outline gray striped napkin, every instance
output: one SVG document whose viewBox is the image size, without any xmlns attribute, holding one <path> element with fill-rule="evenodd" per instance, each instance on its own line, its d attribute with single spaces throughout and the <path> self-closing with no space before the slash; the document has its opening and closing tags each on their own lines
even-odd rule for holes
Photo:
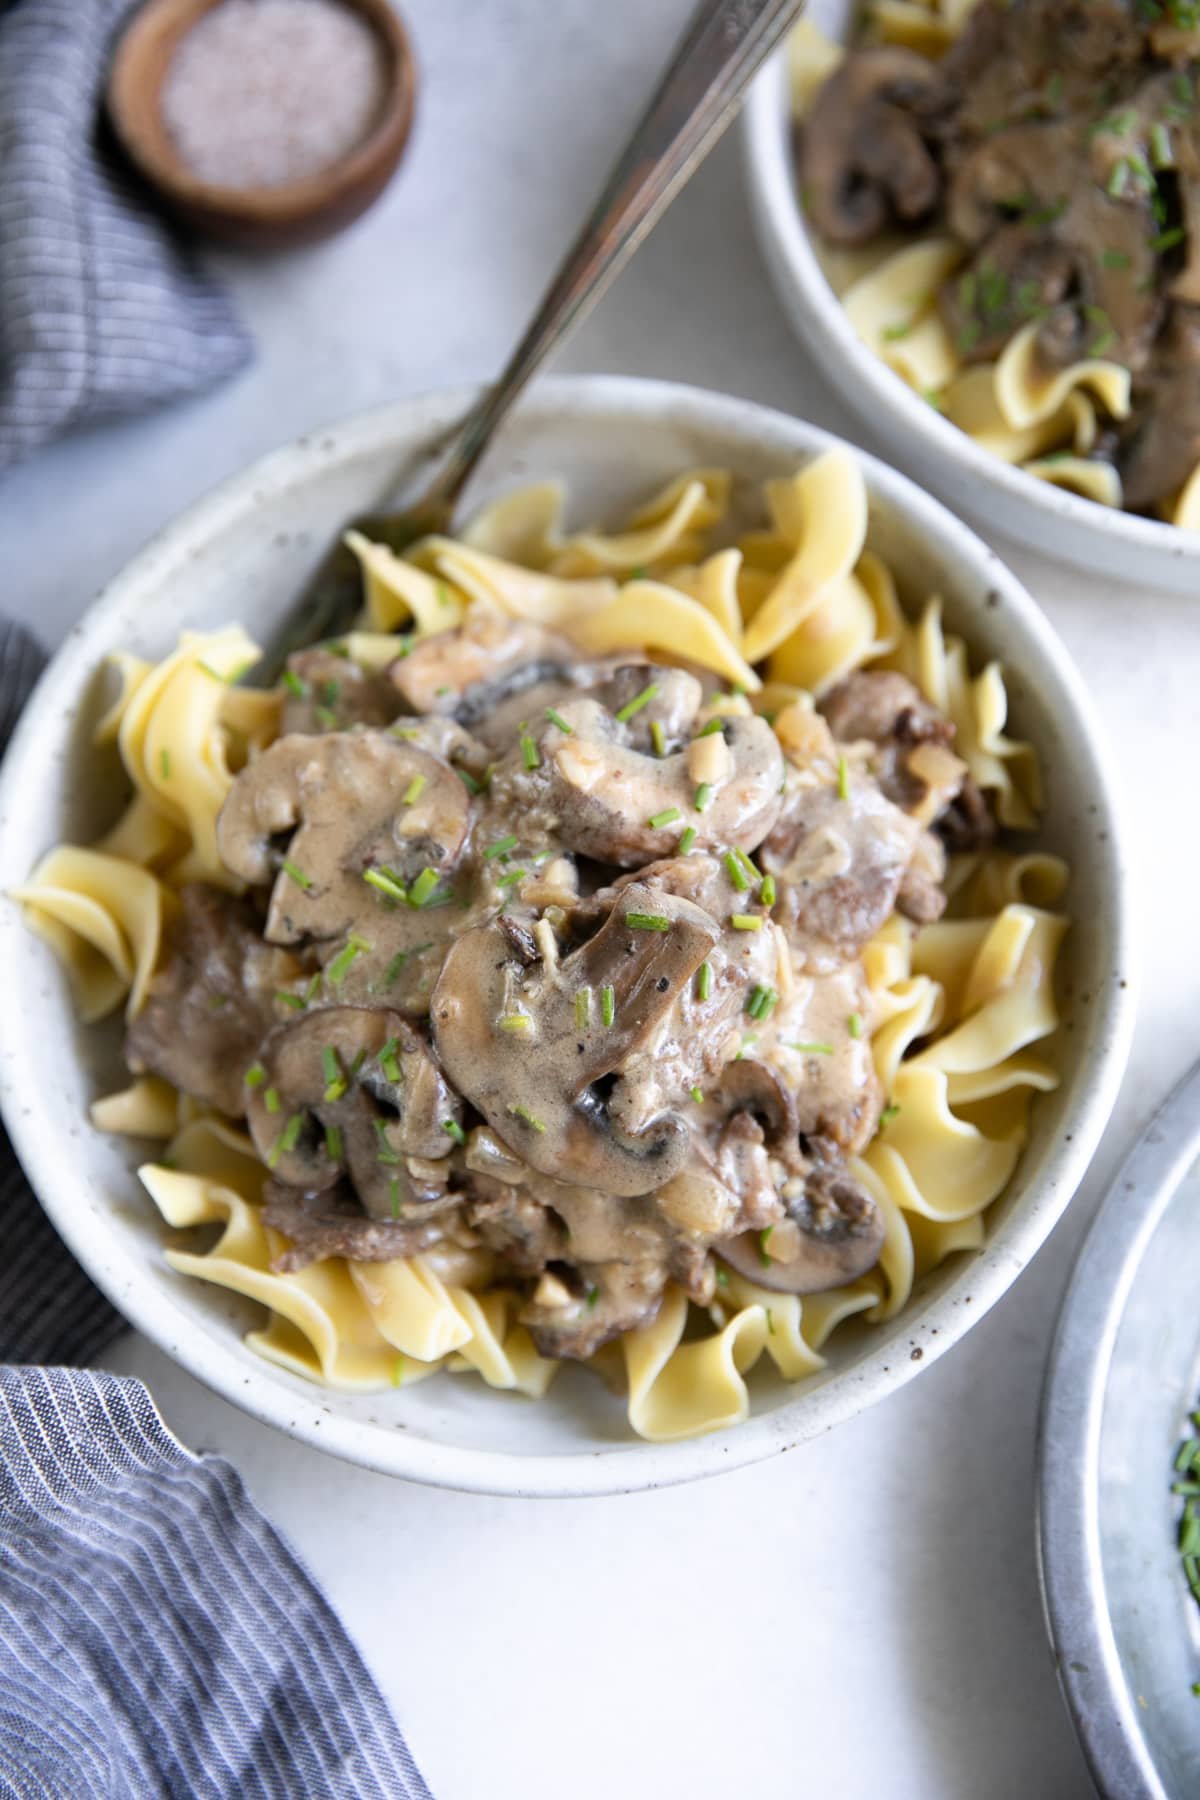
<svg viewBox="0 0 1200 1800">
<path fill-rule="evenodd" d="M 0 0 L 0 469 L 75 424 L 140 410 L 209 387 L 234 372 L 250 357 L 251 343 L 225 294 L 189 260 L 129 177 L 103 149 L 100 110 L 108 60 L 118 27 L 131 9 L 130 0 L 18 0 L 6 9 Z"/>
<path fill-rule="evenodd" d="M 427 1788 L 357 1650 L 307 1571 L 249 1498 L 236 1471 L 220 1457 L 194 1455 L 169 1434 L 143 1384 L 87 1369 L 14 1365 L 89 1360 L 104 1349 L 123 1325 L 56 1237 L 0 1132 L 0 1363 L 0 1417 L 0 1800 L 431 1800 Z M 0 749 L 44 660 L 22 628 L 0 621 Z"/>
</svg>

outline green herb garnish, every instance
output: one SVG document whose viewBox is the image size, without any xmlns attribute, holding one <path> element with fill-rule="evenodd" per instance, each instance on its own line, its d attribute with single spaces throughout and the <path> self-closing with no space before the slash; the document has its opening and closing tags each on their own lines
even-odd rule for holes
<svg viewBox="0 0 1200 1800">
<path fill-rule="evenodd" d="M 670 807 L 650 817 L 647 822 L 651 829 L 660 829 L 681 819 L 682 813 L 678 807 Z"/>
<path fill-rule="evenodd" d="M 750 882 L 736 854 L 732 851 L 728 851 L 723 855 L 723 860 L 732 885 L 738 892 L 745 892 L 749 890 Z"/>
<path fill-rule="evenodd" d="M 698 969 L 696 976 L 696 996 L 699 1001 L 704 1002 L 710 998 L 713 986 L 713 972 L 711 966 L 708 962 L 702 962 Z"/>
<path fill-rule="evenodd" d="M 416 774 L 408 785 L 402 797 L 402 803 L 406 805 L 413 805 L 418 801 L 427 784 L 427 777 L 423 774 Z"/>
<path fill-rule="evenodd" d="M 437 871 L 427 866 L 420 873 L 409 888 L 408 901 L 411 906 L 419 908 L 428 904 L 437 889 L 439 878 Z"/>
<path fill-rule="evenodd" d="M 615 1020 L 615 990 L 613 986 L 609 985 L 601 988 L 601 1010 L 602 1024 L 606 1027 L 611 1027 Z"/>
<path fill-rule="evenodd" d="M 592 989 L 586 985 L 580 987 L 576 992 L 574 1001 L 576 1026 L 580 1030 L 589 1029 L 591 1018 Z"/>
<path fill-rule="evenodd" d="M 457 1145 L 462 1146 L 466 1141 L 466 1134 L 459 1122 L 450 1117 L 442 1121 L 442 1129 Z"/>
<path fill-rule="evenodd" d="M 565 734 L 573 735 L 573 728 L 556 709 L 549 707 L 544 710 L 547 720 Z"/>
<path fill-rule="evenodd" d="M 341 1129 L 338 1125 L 326 1125 L 324 1134 L 326 1153 L 332 1162 L 338 1163 L 342 1161 L 344 1150 L 343 1137 Z"/>
<path fill-rule="evenodd" d="M 770 1239 L 775 1226 L 768 1226 L 760 1231 L 758 1241 L 760 1259 L 764 1266 L 768 1266 L 772 1260 L 768 1248 Z"/>
<path fill-rule="evenodd" d="M 535 742 L 529 734 L 523 733 L 520 737 L 519 742 L 522 758 L 525 768 L 530 771 L 537 769 L 540 765 L 540 757 Z"/>
<path fill-rule="evenodd" d="M 849 1015 L 848 1022 L 849 1033 L 852 1039 L 861 1039 L 863 1032 L 863 1018 L 858 1012 L 853 1012 Z"/>
<path fill-rule="evenodd" d="M 630 912 L 625 915 L 625 923 L 633 929 L 660 932 L 665 932 L 671 929 L 671 921 L 668 917 L 661 915 L 637 912 Z"/>
<path fill-rule="evenodd" d="M 356 934 L 351 934 L 345 946 L 331 962 L 326 969 L 326 976 L 331 985 L 337 986 L 344 980 L 352 964 L 359 954 L 370 950 L 371 946 Z"/>
<path fill-rule="evenodd" d="M 760 903 L 768 908 L 773 906 L 776 901 L 776 884 L 774 874 L 767 873 L 763 876 L 760 891 Z"/>
<path fill-rule="evenodd" d="M 803 1042 L 789 1042 L 786 1047 L 800 1054 L 813 1055 L 828 1055 L 834 1053 L 834 1046 L 828 1043 L 817 1041 L 807 1041 Z"/>
<path fill-rule="evenodd" d="M 848 801 L 850 792 L 849 781 L 849 767 L 844 755 L 839 757 L 837 775 L 837 796 L 840 801 Z"/>
<path fill-rule="evenodd" d="M 730 923 L 733 929 L 740 931 L 759 931 L 762 926 L 762 919 L 758 916 L 734 913 L 730 915 Z"/>
<path fill-rule="evenodd" d="M 711 799 L 711 783 L 701 783 L 696 787 L 693 802 L 694 809 L 700 814 L 706 811 Z"/>
<path fill-rule="evenodd" d="M 407 891 L 401 881 L 387 870 L 372 867 L 363 870 L 363 878 L 366 883 L 397 904 L 405 903 L 408 898 Z"/>
<path fill-rule="evenodd" d="M 508 1107 L 509 1113 L 519 1118 L 539 1134 L 544 1134 L 546 1127 L 527 1107 L 520 1103 L 510 1103 Z"/>
<path fill-rule="evenodd" d="M 617 722 L 626 723 L 658 696 L 661 691 L 659 683 L 651 683 L 619 709 L 614 715 Z"/>
<path fill-rule="evenodd" d="M 306 699 L 310 691 L 307 683 L 293 671 L 289 669 L 284 671 L 281 679 L 288 692 L 298 699 Z"/>
<path fill-rule="evenodd" d="M 285 858 L 280 865 L 283 872 L 298 886 L 304 891 L 309 891 L 313 885 L 312 879 L 293 862 Z"/>
<path fill-rule="evenodd" d="M 661 720 L 655 719 L 650 722 L 650 732 L 652 744 L 655 755 L 662 759 L 666 754 L 666 746 L 665 727 Z"/>
<path fill-rule="evenodd" d="M 376 1158 L 378 1162 L 386 1166 L 395 1166 L 400 1164 L 401 1159 L 388 1138 L 386 1123 L 380 1119 L 374 1119 L 372 1123 L 378 1142 Z"/>
<path fill-rule="evenodd" d="M 678 840 L 677 853 L 682 856 L 689 855 L 698 835 L 695 827 L 689 825 L 683 832 Z"/>
<path fill-rule="evenodd" d="M 484 860 L 489 860 L 506 857 L 510 851 L 517 847 L 518 839 L 515 834 L 510 834 L 494 842 L 483 851 Z"/>
<path fill-rule="evenodd" d="M 266 1069 L 262 1063 L 255 1061 L 246 1072 L 244 1079 L 244 1084 L 253 1089 L 261 1085 L 266 1078 Z"/>
<path fill-rule="evenodd" d="M 529 1031 L 532 1027 L 532 1019 L 528 1014 L 522 1013 L 500 1014 L 497 1020 L 497 1025 L 500 1030 L 512 1033 L 523 1033 Z"/>
</svg>

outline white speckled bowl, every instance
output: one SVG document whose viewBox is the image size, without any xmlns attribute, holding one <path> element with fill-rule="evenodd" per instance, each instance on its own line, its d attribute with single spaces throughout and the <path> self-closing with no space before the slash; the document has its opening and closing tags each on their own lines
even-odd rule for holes
<svg viewBox="0 0 1200 1800">
<path fill-rule="evenodd" d="M 817 259 L 798 200 L 785 50 L 775 56 L 755 82 L 743 111 L 742 130 L 749 195 L 760 244 L 780 299 L 801 340 L 848 403 L 887 446 L 899 466 L 984 526 L 1071 564 L 1119 580 L 1200 596 L 1200 534 L 1097 505 L 1033 477 L 991 455 L 942 417 L 864 345 L 851 326 Z M 859 0 L 810 0 L 809 17 L 830 37 L 847 40 Z"/>
<path fill-rule="evenodd" d="M 872 503 L 871 539 L 915 598 L 935 588 L 978 659 L 999 656 L 1008 668 L 1015 729 L 1038 744 L 1050 797 L 1043 841 L 1069 856 L 1074 872 L 1062 1089 L 1037 1103 L 1030 1142 L 1010 1191 L 992 1212 L 987 1248 L 969 1259 L 955 1258 L 921 1286 L 903 1317 L 877 1330 L 851 1325 L 835 1338 L 828 1370 L 801 1388 L 755 1379 L 753 1417 L 739 1429 L 671 1446 L 631 1440 L 620 1403 L 580 1371 L 568 1369 L 541 1404 L 491 1391 L 474 1378 L 440 1377 L 405 1391 L 353 1396 L 312 1386 L 251 1354 L 241 1336 L 257 1310 L 221 1290 L 175 1275 L 161 1259 L 166 1233 L 135 1178 L 130 1148 L 89 1128 L 88 1100 L 120 1084 L 119 1029 L 80 1030 L 54 960 L 10 905 L 0 904 L 0 959 L 8 999 L 0 1014 L 0 1105 L 17 1150 L 46 1210 L 81 1262 L 128 1319 L 201 1380 L 263 1420 L 349 1460 L 404 1477 L 470 1490 L 537 1495 L 586 1495 L 637 1489 L 699 1477 L 791 1448 L 893 1391 L 953 1344 L 1010 1285 L 1047 1235 L 1077 1186 L 1108 1116 L 1126 1056 L 1131 1019 L 1126 881 L 1111 796 L 1089 703 L 1069 659 L 1033 601 L 982 542 L 901 476 L 863 457 Z M 326 542 L 346 518 L 387 491 L 406 468 L 413 476 L 470 396 L 440 393 L 359 417 L 275 453 L 224 485 L 160 535 L 98 598 L 51 665 L 23 718 L 0 776 L 0 887 L 11 888 L 59 838 L 92 839 L 120 805 L 111 763 L 91 749 L 102 658 L 121 645 L 151 657 L 168 651 L 181 627 L 209 629 L 232 619 L 269 634 Z M 605 514 L 691 464 L 727 464 L 751 503 L 762 477 L 786 472 L 833 441 L 818 430 L 765 409 L 687 388 L 631 379 L 547 380 L 506 430 L 475 496 L 557 472 L 570 480 L 577 519 Z"/>
</svg>

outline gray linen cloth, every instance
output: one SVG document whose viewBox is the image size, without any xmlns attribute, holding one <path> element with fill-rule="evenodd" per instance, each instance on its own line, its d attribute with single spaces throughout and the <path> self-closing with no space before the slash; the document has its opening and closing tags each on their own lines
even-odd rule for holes
<svg viewBox="0 0 1200 1800">
<path fill-rule="evenodd" d="M 204 389 L 233 373 L 250 356 L 250 341 L 222 290 L 192 264 L 117 157 L 106 149 L 100 110 L 110 52 L 131 0 L 17 0 L 6 8 L 0 0 L 0 470 L 73 425 L 141 410 Z"/>
<path fill-rule="evenodd" d="M 426 1786 L 362 1659 L 314 1581 L 250 1499 L 236 1471 L 220 1457 L 193 1455 L 167 1431 L 144 1384 L 87 1368 L 16 1366 L 89 1360 L 102 1352 L 124 1324 L 69 1255 L 38 1205 L 0 1131 L 0 1364 L 0 1451 L 0 1800 L 431 1800 Z M 22 629 L 0 620 L 0 750 L 41 667 L 42 655 Z"/>
</svg>

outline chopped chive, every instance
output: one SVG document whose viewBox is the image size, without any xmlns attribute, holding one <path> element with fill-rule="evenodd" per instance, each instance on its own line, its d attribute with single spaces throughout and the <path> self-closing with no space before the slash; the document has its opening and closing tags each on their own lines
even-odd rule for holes
<svg viewBox="0 0 1200 1800">
<path fill-rule="evenodd" d="M 573 735 L 573 728 L 555 708 L 547 707 L 544 712 L 547 720 L 565 734 Z"/>
<path fill-rule="evenodd" d="M 279 1094 L 273 1085 L 265 1090 L 263 1098 L 266 1111 L 273 1116 L 281 1110 L 281 1102 Z"/>
<path fill-rule="evenodd" d="M 1106 187 L 1107 194 L 1113 198 L 1120 198 L 1125 192 L 1129 184 L 1131 171 L 1128 159 L 1122 158 L 1116 162 L 1110 174 Z"/>
<path fill-rule="evenodd" d="M 722 717 L 717 716 L 709 720 L 706 724 L 695 736 L 694 742 L 710 735 L 723 733 L 725 721 Z"/>
<path fill-rule="evenodd" d="M 244 1079 L 244 1084 L 253 1089 L 261 1085 L 266 1078 L 266 1069 L 262 1063 L 255 1061 L 246 1072 Z"/>
<path fill-rule="evenodd" d="M 426 866 L 415 879 L 408 892 L 408 901 L 411 906 L 419 908 L 427 904 L 437 888 L 439 879 L 438 873 L 433 868 Z"/>
<path fill-rule="evenodd" d="M 378 1051 L 376 1059 L 387 1081 L 396 1086 L 402 1082 L 402 1073 L 397 1059 L 398 1039 L 392 1035 Z"/>
<path fill-rule="evenodd" d="M 849 767 L 844 755 L 838 758 L 837 783 L 837 796 L 840 801 L 845 801 L 849 799 Z"/>
<path fill-rule="evenodd" d="M 327 1086 L 338 1081 L 341 1075 L 341 1070 L 336 1050 L 332 1045 L 327 1045 L 322 1048 L 321 1054 L 322 1070 Z"/>
<path fill-rule="evenodd" d="M 298 699 L 303 699 L 308 696 L 309 690 L 307 683 L 293 671 L 289 669 L 282 674 L 282 683 L 293 696 Z"/>
<path fill-rule="evenodd" d="M 1173 248 L 1183 241 L 1185 234 L 1183 227 L 1175 227 L 1161 233 L 1151 240 L 1150 248 L 1157 253 L 1164 252 Z"/>
<path fill-rule="evenodd" d="M 469 793 L 477 796 L 482 790 L 481 784 L 465 769 L 455 766 L 455 772 L 466 787 Z"/>
<path fill-rule="evenodd" d="M 386 870 L 372 867 L 363 871 L 363 880 L 386 897 L 398 903 L 405 903 L 408 898 L 407 890 L 399 880 Z"/>
<path fill-rule="evenodd" d="M 863 1032 L 863 1022 L 861 1014 L 853 1012 L 849 1015 L 848 1022 L 849 1033 L 852 1039 L 861 1039 Z"/>
<path fill-rule="evenodd" d="M 393 725 L 389 730 L 389 735 L 401 741 L 414 741 L 421 737 L 421 729 L 414 727 L 410 728 Z"/>
<path fill-rule="evenodd" d="M 581 986 L 577 991 L 575 997 L 575 1016 L 577 1028 L 581 1030 L 587 1029 L 590 1025 L 592 992 L 590 986 Z"/>
<path fill-rule="evenodd" d="M 1131 265 L 1131 258 L 1127 253 L 1116 250 L 1107 249 L 1102 252 L 1102 261 L 1105 267 L 1116 269 L 1128 269 Z"/>
<path fill-rule="evenodd" d="M 532 1019 L 528 1014 L 520 1013 L 501 1014 L 497 1020 L 497 1025 L 500 1030 L 512 1033 L 523 1033 L 529 1031 L 532 1026 Z"/>
<path fill-rule="evenodd" d="M 408 959 L 408 953 L 402 951 L 396 953 L 390 960 L 380 983 L 381 987 L 385 989 L 391 987 L 395 982 Z"/>
<path fill-rule="evenodd" d="M 790 1042 L 785 1046 L 800 1054 L 819 1055 L 828 1055 L 834 1053 L 834 1045 L 825 1042 L 815 1041 L 807 1041 L 803 1042 Z"/>
<path fill-rule="evenodd" d="M 462 1146 L 466 1141 L 466 1134 L 459 1122 L 451 1117 L 442 1121 L 442 1129 L 457 1145 Z"/>
<path fill-rule="evenodd" d="M 774 1227 L 770 1225 L 759 1232 L 758 1242 L 760 1259 L 764 1266 L 769 1266 L 771 1259 L 768 1246 Z"/>
<path fill-rule="evenodd" d="M 722 1288 L 727 1287 L 729 1283 L 729 1279 L 727 1271 L 722 1267 L 718 1267 L 715 1274 L 716 1284 Z"/>
<path fill-rule="evenodd" d="M 273 1145 L 267 1157 L 267 1166 L 273 1170 L 277 1167 L 280 1158 L 285 1154 L 290 1154 L 296 1147 L 303 1125 L 303 1114 L 298 1113 L 291 1116 Z"/>
<path fill-rule="evenodd" d="M 880 1123 L 881 1127 L 890 1124 L 899 1114 L 901 1109 L 898 1104 L 893 1103 L 884 1107 L 880 1115 Z"/>
<path fill-rule="evenodd" d="M 699 1001 L 704 1002 L 710 998 L 713 985 L 713 974 L 711 966 L 708 962 L 703 962 L 697 971 L 696 978 L 696 996 Z"/>
<path fill-rule="evenodd" d="M 484 851 L 483 855 L 485 860 L 490 860 L 506 856 L 513 849 L 517 847 L 518 839 L 515 834 L 510 834 L 490 844 Z"/>
<path fill-rule="evenodd" d="M 391 1218 L 396 1221 L 400 1215 L 400 1198 L 399 1179 L 394 1177 L 389 1180 L 389 1199 Z"/>
<path fill-rule="evenodd" d="M 723 860 L 733 887 L 740 892 L 749 891 L 750 883 L 734 851 L 729 851 L 724 854 Z"/>
<path fill-rule="evenodd" d="M 337 719 L 335 713 L 328 707 L 324 705 L 317 705 L 314 709 L 314 716 L 317 722 L 323 729 L 334 730 L 337 726 Z"/>
<path fill-rule="evenodd" d="M 777 991 L 772 988 L 760 984 L 754 988 L 747 1002 L 747 1010 L 751 1016 L 757 1020 L 763 1020 L 769 1017 L 779 999 Z"/>
<path fill-rule="evenodd" d="M 306 1004 L 304 997 L 284 990 L 278 990 L 275 995 L 276 1002 L 296 1011 L 305 1010 Z"/>
<path fill-rule="evenodd" d="M 679 855 L 684 856 L 689 854 L 696 840 L 697 834 L 696 828 L 689 825 L 680 836 L 677 849 Z"/>
<path fill-rule="evenodd" d="M 332 1162 L 338 1163 L 342 1161 L 344 1148 L 342 1131 L 338 1125 L 326 1125 L 324 1134 L 326 1153 Z"/>
<path fill-rule="evenodd" d="M 586 1298 L 586 1305 L 589 1310 L 593 1310 L 597 1304 L 599 1297 L 599 1288 L 595 1285 L 590 1285 L 587 1291 Z"/>
<path fill-rule="evenodd" d="M 660 684 L 651 683 L 616 712 L 614 716 L 617 722 L 626 723 L 660 694 Z"/>
<path fill-rule="evenodd" d="M 160 752 L 159 759 L 159 764 L 161 775 L 164 780 L 170 778 L 171 774 L 171 759 L 169 749 L 164 747 Z"/>
<path fill-rule="evenodd" d="M 756 882 L 761 879 L 760 872 L 752 860 L 742 848 L 736 846 L 733 852 L 743 870 L 752 882 Z"/>
<path fill-rule="evenodd" d="M 423 774 L 416 774 L 408 785 L 402 797 L 403 805 L 413 805 L 418 801 L 427 784 L 427 777 Z"/>
<path fill-rule="evenodd" d="M 532 737 L 525 732 L 519 739 L 522 758 L 525 768 L 531 771 L 537 769 L 540 765 L 540 757 L 535 743 Z"/>
<path fill-rule="evenodd" d="M 511 1114 L 521 1119 L 539 1134 L 544 1134 L 546 1128 L 544 1124 L 521 1103 L 509 1103 L 508 1110 Z"/>
<path fill-rule="evenodd" d="M 666 754 L 666 743 L 665 728 L 662 720 L 654 719 L 650 725 L 650 732 L 652 744 L 655 755 L 662 759 Z"/>
<path fill-rule="evenodd" d="M 1181 1472 L 1189 1468 L 1196 1454 L 1200 1449 L 1200 1439 L 1193 1437 L 1184 1441 L 1177 1452 L 1173 1466 L 1177 1472 Z"/>
<path fill-rule="evenodd" d="M 767 873 L 763 876 L 760 891 L 760 903 L 768 908 L 773 906 L 776 901 L 776 886 L 774 874 Z"/>
<path fill-rule="evenodd" d="M 601 1010 L 602 1024 L 606 1027 L 610 1027 L 614 1024 L 615 1016 L 615 990 L 613 986 L 609 985 L 601 988 Z"/>
<path fill-rule="evenodd" d="M 310 890 L 313 885 L 312 879 L 294 863 L 288 859 L 284 859 L 280 865 L 283 872 L 297 885 L 304 891 Z"/>
<path fill-rule="evenodd" d="M 339 985 L 345 978 L 353 962 L 360 953 L 370 950 L 371 946 L 356 934 L 351 934 L 345 946 L 331 962 L 326 969 L 326 977 L 333 986 Z"/>
<path fill-rule="evenodd" d="M 694 1103 L 698 1104 L 702 1104 L 704 1100 L 704 1096 L 701 1089 L 698 1085 L 694 1085 L 690 1090 L 690 1096 Z"/>
<path fill-rule="evenodd" d="M 378 1162 L 388 1167 L 400 1164 L 400 1157 L 391 1144 L 387 1136 L 387 1129 L 385 1121 L 378 1119 L 372 1121 L 378 1142 L 376 1157 Z"/>
<path fill-rule="evenodd" d="M 1157 170 L 1171 169 L 1175 166 L 1175 162 L 1169 129 L 1162 122 L 1157 122 L 1150 127 L 1149 142 L 1153 167 Z"/>
<path fill-rule="evenodd" d="M 730 923 L 733 929 L 741 931 L 759 931 L 762 926 L 762 919 L 757 916 L 742 914 L 731 914 Z"/>
<path fill-rule="evenodd" d="M 449 608 L 453 603 L 453 598 L 449 587 L 443 580 L 435 581 L 435 593 L 438 605 Z"/>
<path fill-rule="evenodd" d="M 898 341 L 908 336 L 912 329 L 913 321 L 910 319 L 894 323 L 885 327 L 882 332 L 883 341 L 891 342 Z"/>
<path fill-rule="evenodd" d="M 668 917 L 661 915 L 637 912 L 630 912 L 625 915 L 625 923 L 633 929 L 660 932 L 665 932 L 671 929 L 671 921 Z"/>
<path fill-rule="evenodd" d="M 701 783 L 696 788 L 693 801 L 694 810 L 701 813 L 707 810 L 711 797 L 711 785 L 707 783 Z"/>
<path fill-rule="evenodd" d="M 651 829 L 660 829 L 679 820 L 683 815 L 678 807 L 671 807 L 651 816 L 648 820 L 648 824 Z"/>
<path fill-rule="evenodd" d="M 508 888 L 517 884 L 526 878 L 528 871 L 523 866 L 508 872 L 497 880 L 497 885 L 502 888 Z"/>
</svg>

